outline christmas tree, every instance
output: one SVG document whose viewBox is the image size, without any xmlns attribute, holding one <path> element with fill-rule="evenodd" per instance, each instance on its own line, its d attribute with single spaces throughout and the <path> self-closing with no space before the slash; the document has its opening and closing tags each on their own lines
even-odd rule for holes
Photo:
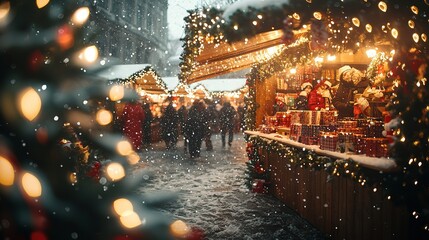
<svg viewBox="0 0 429 240">
<path fill-rule="evenodd" d="M 150 172 L 131 167 L 139 161 L 139 154 L 133 150 L 129 142 L 119 133 L 114 131 L 114 106 L 117 101 L 127 101 L 139 98 L 135 92 L 120 85 L 108 85 L 105 80 L 99 79 L 96 74 L 108 65 L 108 60 L 99 59 L 97 47 L 82 40 L 91 38 L 85 28 L 92 8 L 70 1 L 40 0 L 34 1 L 0 1 L 0 105 L 0 217 L 1 221 L 0 232 L 3 239 L 172 239 L 185 237 L 188 227 L 181 221 L 174 221 L 156 210 L 154 206 L 170 200 L 170 195 L 155 194 L 137 195 L 136 188 L 142 186 L 151 177 Z"/>
</svg>

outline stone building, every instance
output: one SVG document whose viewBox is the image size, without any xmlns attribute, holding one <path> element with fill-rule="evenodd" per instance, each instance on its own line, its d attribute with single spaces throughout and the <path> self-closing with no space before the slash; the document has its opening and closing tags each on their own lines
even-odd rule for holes
<svg viewBox="0 0 429 240">
<path fill-rule="evenodd" d="M 158 73 L 163 74 L 167 66 L 168 42 L 167 12 L 168 6 L 168 0 L 97 0 L 90 3 L 93 8 L 91 21 L 88 28 L 91 33 L 95 33 L 95 39 L 88 39 L 89 42 L 96 43 L 99 49 L 101 57 L 108 57 L 117 59 L 121 64 L 151 64 Z"/>
</svg>

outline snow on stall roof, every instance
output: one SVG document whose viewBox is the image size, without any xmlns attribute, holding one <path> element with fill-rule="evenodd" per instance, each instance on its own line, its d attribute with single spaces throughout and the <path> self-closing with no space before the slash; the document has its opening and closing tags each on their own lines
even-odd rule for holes
<svg viewBox="0 0 429 240">
<path fill-rule="evenodd" d="M 204 86 L 209 92 L 229 92 L 236 91 L 244 87 L 246 83 L 246 79 L 244 78 L 229 78 L 227 79 L 209 79 L 190 84 L 189 86 L 192 90 L 193 89 L 200 85 Z M 165 83 L 167 85 L 167 89 L 170 91 L 175 89 L 179 83 L 178 77 L 163 77 L 162 79 Z"/>
<path fill-rule="evenodd" d="M 235 2 L 225 9 L 223 16 L 226 20 L 236 12 L 236 11 L 240 10 L 244 12 L 250 7 L 257 9 L 261 9 L 265 7 L 272 6 L 276 6 L 280 7 L 285 4 L 289 4 L 289 0 L 240 0 L 236 2 Z"/>
<path fill-rule="evenodd" d="M 236 91 L 244 87 L 246 83 L 246 79 L 244 78 L 230 78 L 226 79 L 209 79 L 190 84 L 190 86 L 192 89 L 199 85 L 203 85 L 209 92 L 229 92 Z"/>
<path fill-rule="evenodd" d="M 98 73 L 98 76 L 105 78 L 109 80 L 120 79 L 126 79 L 128 78 L 135 73 L 143 70 L 147 67 L 152 65 L 149 64 L 124 64 L 120 65 L 113 65 L 105 70 L 102 71 Z"/>
</svg>

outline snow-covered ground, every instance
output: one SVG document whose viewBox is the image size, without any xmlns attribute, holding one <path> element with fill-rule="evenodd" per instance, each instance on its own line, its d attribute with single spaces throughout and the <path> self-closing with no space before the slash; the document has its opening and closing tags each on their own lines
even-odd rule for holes
<svg viewBox="0 0 429 240">
<path fill-rule="evenodd" d="M 324 239 L 322 234 L 275 198 L 269 195 L 252 193 L 244 186 L 247 156 L 245 150 L 245 143 L 242 134 L 235 134 L 233 145 L 222 150 L 220 136 L 217 134 L 212 136 L 214 151 L 205 151 L 205 145 L 203 141 L 202 153 L 200 158 L 192 159 L 183 151 L 183 141 L 178 142 L 177 150 L 166 151 L 163 143 L 156 144 L 150 149 L 142 152 L 142 163 L 145 167 L 154 171 L 154 177 L 150 183 L 138 190 L 144 193 L 152 193 L 158 191 L 171 191 L 179 193 L 178 199 L 162 207 L 162 211 L 177 219 L 183 220 L 188 224 L 202 229 L 207 239 L 259 239 L 263 240 L 272 239 Z"/>
</svg>

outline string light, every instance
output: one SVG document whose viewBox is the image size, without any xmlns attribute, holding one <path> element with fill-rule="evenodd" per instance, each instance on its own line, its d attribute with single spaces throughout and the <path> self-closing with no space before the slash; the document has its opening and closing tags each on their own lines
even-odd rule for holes
<svg viewBox="0 0 429 240">
<path fill-rule="evenodd" d="M 15 177 L 15 171 L 13 166 L 8 159 L 7 159 L 0 155 L 0 184 L 4 186 L 10 186 L 13 184 Z"/>
</svg>

